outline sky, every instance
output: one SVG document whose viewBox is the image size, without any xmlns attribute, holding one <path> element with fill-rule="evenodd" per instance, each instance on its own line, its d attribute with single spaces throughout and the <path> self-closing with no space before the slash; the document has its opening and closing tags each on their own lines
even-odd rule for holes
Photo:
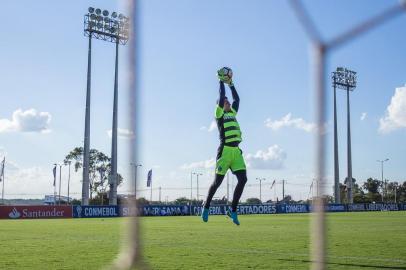
<svg viewBox="0 0 406 270">
<path fill-rule="evenodd" d="M 259 197 L 259 178 L 266 178 L 262 183 L 262 200 L 282 198 L 282 180 L 285 180 L 285 193 L 298 200 L 308 198 L 315 170 L 315 114 L 312 48 L 309 40 L 287 1 L 230 1 L 145 0 L 139 2 L 137 33 L 138 79 L 140 98 L 139 134 L 134 134 L 139 146 L 138 188 L 140 196 L 151 197 L 146 185 L 147 170 L 153 169 L 153 199 L 158 200 L 160 186 L 162 201 L 184 196 L 190 197 L 191 172 L 201 173 L 198 192 L 196 175 L 192 179 L 193 197 L 203 199 L 213 179 L 216 152 L 219 144 L 217 128 L 213 125 L 215 104 L 218 94 L 216 70 L 225 65 L 234 70 L 234 82 L 241 99 L 238 118 L 243 134 L 242 150 L 248 167 L 248 182 L 242 198 Z M 37 2 L 18 0 L 3 3 L 6 39 L 1 39 L 2 105 L 0 109 L 0 158 L 6 156 L 5 198 L 40 198 L 53 192 L 52 164 L 61 161 L 70 150 L 83 144 L 88 39 L 83 36 L 83 16 L 90 6 L 127 13 L 122 2 L 104 1 L 67 1 L 57 4 L 52 1 Z M 350 93 L 353 177 L 360 183 L 371 177 L 380 179 L 381 167 L 377 160 L 390 159 L 384 165 L 384 176 L 391 181 L 406 181 L 405 175 L 406 81 L 404 70 L 406 37 L 402 32 L 406 19 L 404 14 L 345 44 L 327 55 L 327 76 L 339 65 L 357 71 L 358 81 L 356 90 Z M 114 73 L 114 45 L 96 39 L 93 43 L 91 128 L 91 146 L 110 155 L 111 139 L 108 132 L 111 128 Z M 303 1 L 324 39 L 328 40 L 399 1 L 323 1 Z M 123 194 L 131 191 L 130 163 L 128 156 L 130 131 L 127 112 L 128 90 L 128 45 L 120 47 L 119 117 L 119 171 L 124 177 L 124 183 L 118 190 Z M 346 91 L 337 90 L 340 182 L 347 176 L 346 105 Z M 333 111 L 331 81 L 327 77 L 327 171 L 328 193 L 332 194 L 333 172 Z M 74 197 L 80 197 L 82 173 L 72 171 L 71 191 Z M 66 195 L 67 167 L 62 167 L 62 193 Z M 215 196 L 220 198 L 226 195 L 226 186 L 224 182 Z M 235 186 L 237 180 L 230 174 L 230 186 Z M 277 185 L 269 189 L 274 179 Z M 27 26 L 26 21 L 36 21 Z"/>
</svg>

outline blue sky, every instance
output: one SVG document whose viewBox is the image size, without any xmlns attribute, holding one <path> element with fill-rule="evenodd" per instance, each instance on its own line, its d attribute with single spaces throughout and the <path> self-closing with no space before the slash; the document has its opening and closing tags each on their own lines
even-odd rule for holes
<svg viewBox="0 0 406 270">
<path fill-rule="evenodd" d="M 141 93 L 140 154 L 140 189 L 145 189 L 146 172 L 152 167 L 154 172 L 153 187 L 162 187 L 162 199 L 190 195 L 190 171 L 201 171 L 199 195 L 204 195 L 213 178 L 213 162 L 218 144 L 218 132 L 211 129 L 215 104 L 218 94 L 218 84 L 215 73 L 220 66 L 230 66 L 234 71 L 234 80 L 241 99 L 240 111 L 238 117 L 243 133 L 242 149 L 250 166 L 248 172 L 249 180 L 243 198 L 259 196 L 258 177 L 266 177 L 262 199 L 281 197 L 281 179 L 287 180 L 285 191 L 296 199 L 306 199 L 314 173 L 314 98 L 311 78 L 312 72 L 311 47 L 302 27 L 285 1 L 198 1 L 176 0 L 166 1 L 140 1 L 139 49 L 140 71 L 138 75 Z M 52 164 L 62 159 L 71 148 L 83 145 L 84 115 L 87 57 L 87 40 L 83 35 L 83 15 L 89 6 L 97 6 L 103 9 L 123 11 L 122 6 L 111 1 L 70 1 L 63 4 L 45 0 L 35 4 L 30 1 L 13 1 L 3 5 L 8 12 L 4 21 L 10 25 L 3 30 L 10 39 L 1 41 L 2 98 L 7 101 L 0 108 L 0 123 L 8 128 L 0 129 L 0 152 L 6 155 L 10 169 L 6 185 L 6 194 L 43 194 L 52 192 Z M 401 32 L 406 22 L 405 14 L 344 45 L 330 54 L 328 60 L 328 74 L 338 66 L 345 66 L 358 72 L 358 87 L 351 95 L 351 118 L 353 158 L 353 175 L 359 183 L 370 177 L 380 177 L 380 167 L 376 159 L 391 158 L 385 165 L 385 175 L 389 180 L 405 181 L 405 151 L 406 103 L 404 65 L 406 36 Z M 110 154 L 110 139 L 107 132 L 111 127 L 114 51 L 113 44 L 95 40 L 93 59 L 91 146 Z M 316 22 L 323 37 L 329 39 L 397 2 L 393 1 L 305 1 L 306 7 Z M 338 95 L 340 181 L 346 177 L 346 92 L 339 90 Z M 127 98 L 125 60 L 128 47 L 121 50 L 120 90 L 120 128 L 128 129 L 125 112 Z M 126 153 L 128 140 L 119 139 L 119 166 L 127 182 L 129 165 Z M 332 89 L 328 88 L 328 148 L 332 150 Z M 32 124 L 19 129 L 7 122 L 18 109 L 16 115 Z M 328 182 L 332 181 L 333 152 L 328 151 Z M 72 186 L 73 191 L 79 194 L 81 174 L 76 172 Z M 16 24 L 10 24 L 14 13 L 20 19 Z M 269 190 L 272 180 L 277 180 L 276 190 Z M 225 196 L 225 183 L 216 196 Z M 22 19 L 36 22 L 29 25 L 24 24 Z M 153 198 L 158 200 L 158 191 L 154 189 Z M 128 186 L 122 186 L 121 193 L 129 190 Z M 139 193 L 149 198 L 149 191 Z"/>
</svg>

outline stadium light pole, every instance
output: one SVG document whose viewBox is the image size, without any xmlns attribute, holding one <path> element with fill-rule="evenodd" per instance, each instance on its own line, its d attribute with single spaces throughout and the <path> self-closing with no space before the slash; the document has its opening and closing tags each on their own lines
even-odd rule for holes
<svg viewBox="0 0 406 270">
<path fill-rule="evenodd" d="M 381 163 L 381 175 L 382 191 L 382 202 L 384 202 L 384 182 L 383 178 L 384 180 L 383 173 L 383 163 L 389 161 L 389 159 L 387 158 L 383 160 L 378 160 L 376 161 Z M 386 191 L 386 186 L 385 188 L 385 193 Z"/>
<path fill-rule="evenodd" d="M 340 197 L 339 182 L 339 170 L 338 149 L 338 144 L 337 125 L 337 121 L 336 100 L 336 75 L 334 71 L 332 77 L 333 81 L 334 95 L 334 193 L 335 203 L 340 203 L 341 201 Z M 312 184 L 313 186 L 313 181 Z"/>
<path fill-rule="evenodd" d="M 259 197 L 261 198 L 259 198 L 262 204 L 262 181 L 267 180 L 264 178 L 256 178 L 256 180 L 259 180 L 260 184 L 260 196 Z"/>
<path fill-rule="evenodd" d="M 348 203 L 353 203 L 353 196 L 352 191 L 353 187 L 352 174 L 352 161 L 351 146 L 350 113 L 350 107 L 349 92 L 355 90 L 357 82 L 357 77 L 356 72 L 342 67 L 337 67 L 336 71 L 332 74 L 334 88 L 338 87 L 347 91 L 347 180 L 347 188 L 348 192 L 347 195 Z M 338 198 L 339 190 L 338 167 L 338 147 L 336 130 L 337 120 L 335 116 L 335 143 L 334 141 L 335 149 L 335 195 L 335 199 Z"/>
<path fill-rule="evenodd" d="M 111 42 L 116 44 L 115 75 L 114 87 L 113 110 L 112 138 L 111 171 L 109 178 L 110 191 L 109 194 L 109 205 L 117 205 L 117 121 L 118 99 L 118 48 L 120 44 L 124 45 L 128 42 L 129 36 L 129 18 L 121 14 L 114 12 L 110 15 L 109 11 L 88 7 L 88 13 L 84 15 L 84 35 L 89 38 L 88 63 L 87 88 L 86 103 L 85 130 L 83 167 L 82 204 L 88 204 L 89 196 L 89 167 L 90 145 L 90 97 L 91 93 L 90 89 L 91 83 L 91 42 L 92 38 Z"/>
<path fill-rule="evenodd" d="M 134 195 L 136 198 L 136 189 L 137 175 L 137 171 L 138 167 L 142 167 L 142 164 L 130 163 L 131 166 L 134 166 Z"/>
</svg>

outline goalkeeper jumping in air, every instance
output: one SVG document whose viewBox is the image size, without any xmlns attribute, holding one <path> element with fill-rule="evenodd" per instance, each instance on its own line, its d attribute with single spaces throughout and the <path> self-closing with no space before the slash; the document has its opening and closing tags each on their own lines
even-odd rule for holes
<svg viewBox="0 0 406 270">
<path fill-rule="evenodd" d="M 237 206 L 243 191 L 245 185 L 247 181 L 246 167 L 242 153 L 239 147 L 239 143 L 242 141 L 240 128 L 236 118 L 239 107 L 240 100 L 231 78 L 232 72 L 230 68 L 223 68 L 218 71 L 218 73 L 220 88 L 220 95 L 215 112 L 215 117 L 220 135 L 220 145 L 218 149 L 216 165 L 215 177 L 214 181 L 210 187 L 208 193 L 202 212 L 201 216 L 204 222 L 208 222 L 209 210 L 210 204 L 215 193 L 221 184 L 229 168 L 236 175 L 238 182 L 234 192 L 231 208 L 232 209 L 227 211 L 227 214 L 236 225 L 240 225 L 237 214 Z M 228 84 L 231 90 L 233 101 L 232 106 L 225 95 L 225 88 L 224 83 Z"/>
</svg>

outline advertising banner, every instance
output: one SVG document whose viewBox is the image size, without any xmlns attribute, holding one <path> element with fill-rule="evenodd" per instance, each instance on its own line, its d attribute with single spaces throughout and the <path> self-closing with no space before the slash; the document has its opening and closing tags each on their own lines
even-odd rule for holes
<svg viewBox="0 0 406 270">
<path fill-rule="evenodd" d="M 346 205 L 344 204 L 327 204 L 329 205 L 325 205 L 325 211 L 328 212 L 343 212 L 347 211 Z M 313 210 L 313 205 L 309 205 L 309 212 L 312 212 Z"/>
<path fill-rule="evenodd" d="M 186 205 L 150 205 L 140 208 L 140 214 L 143 216 L 175 216 L 190 215 L 190 210 L 189 212 L 190 207 Z M 131 211 L 127 212 L 130 213 Z M 125 211 L 122 212 L 125 213 Z"/>
<path fill-rule="evenodd" d="M 77 206 L 73 206 L 73 217 L 76 218 L 90 218 L 109 217 L 119 217 L 119 207 L 117 206 L 85 206 L 75 205 Z"/>
<path fill-rule="evenodd" d="M 243 204 L 237 206 L 237 212 L 239 215 L 258 214 L 276 214 L 277 212 L 277 208 L 275 204 L 269 204 L 247 205 L 243 205 Z M 225 215 L 227 210 L 231 207 L 228 205 L 214 205 L 216 206 L 211 206 L 209 209 L 209 214 L 212 215 Z M 202 210 L 202 206 L 193 206 L 192 209 L 192 214 L 195 215 L 200 215 Z"/>
<path fill-rule="evenodd" d="M 59 218 L 72 218 L 72 206 L 49 206 L 42 205 L 38 206 L 0 206 L 0 219 L 38 219 Z"/>
<path fill-rule="evenodd" d="M 371 204 L 366 204 L 365 207 L 367 211 L 398 211 L 399 209 L 397 204 L 391 203 L 385 203 L 387 204 L 381 203 L 369 203 Z"/>
<path fill-rule="evenodd" d="M 348 204 L 348 211 L 366 211 L 365 206 L 365 204 Z"/>
<path fill-rule="evenodd" d="M 305 213 L 309 212 L 309 205 L 305 204 L 278 204 L 277 207 L 277 213 Z"/>
<path fill-rule="evenodd" d="M 400 209 L 398 204 L 392 203 L 370 203 L 366 204 L 349 204 L 348 207 L 348 211 L 398 211 L 403 209 Z"/>
</svg>

